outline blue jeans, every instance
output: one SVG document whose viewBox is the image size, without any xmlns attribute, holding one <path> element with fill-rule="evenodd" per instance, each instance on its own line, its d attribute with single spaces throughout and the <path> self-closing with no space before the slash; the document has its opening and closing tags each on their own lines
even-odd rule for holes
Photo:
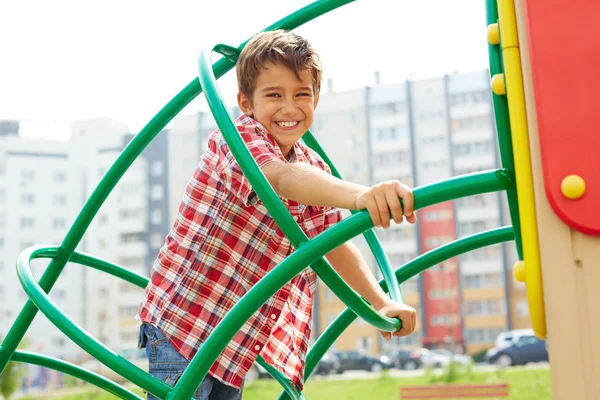
<svg viewBox="0 0 600 400">
<path fill-rule="evenodd" d="M 138 348 L 146 348 L 146 352 L 149 362 L 149 373 L 156 378 L 173 387 L 182 375 L 190 362 L 175 349 L 159 329 L 147 323 L 143 323 L 140 328 Z M 194 398 L 198 400 L 241 400 L 242 396 L 242 391 L 222 383 L 209 375 L 207 375 L 194 394 Z M 153 395 L 148 393 L 148 400 L 159 400 Z"/>
</svg>

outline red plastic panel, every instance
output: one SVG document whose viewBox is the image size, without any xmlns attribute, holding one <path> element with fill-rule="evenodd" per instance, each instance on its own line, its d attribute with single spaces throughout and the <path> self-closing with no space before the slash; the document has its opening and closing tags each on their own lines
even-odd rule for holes
<svg viewBox="0 0 600 400">
<path fill-rule="evenodd" d="M 569 226 L 586 234 L 600 235 L 600 72 L 600 0 L 525 0 L 527 15 L 527 27 L 529 36 L 534 89 L 546 194 L 551 205 L 558 216 Z M 561 181 L 570 174 L 580 175 L 586 183 L 586 192 L 579 200 L 569 200 L 561 193 Z"/>
</svg>

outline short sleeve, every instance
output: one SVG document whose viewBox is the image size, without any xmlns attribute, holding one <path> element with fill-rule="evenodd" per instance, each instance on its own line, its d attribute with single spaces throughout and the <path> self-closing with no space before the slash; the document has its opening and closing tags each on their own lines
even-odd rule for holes
<svg viewBox="0 0 600 400">
<path fill-rule="evenodd" d="M 312 209 L 314 210 L 308 217 L 304 219 L 303 230 L 307 236 L 311 239 L 317 236 L 321 233 L 339 222 L 343 219 L 342 213 L 340 209 L 333 207 L 320 207 Z"/>
<path fill-rule="evenodd" d="M 259 200 L 251 185 L 231 151 L 223 136 L 221 136 L 218 142 L 218 150 L 219 157 L 217 169 L 220 177 L 228 190 L 239 198 L 242 203 L 246 206 L 253 205 Z M 255 126 L 238 126 L 242 139 L 260 168 L 262 168 L 270 162 L 278 161 L 282 161 L 273 144 L 263 134 L 256 132 Z"/>
</svg>

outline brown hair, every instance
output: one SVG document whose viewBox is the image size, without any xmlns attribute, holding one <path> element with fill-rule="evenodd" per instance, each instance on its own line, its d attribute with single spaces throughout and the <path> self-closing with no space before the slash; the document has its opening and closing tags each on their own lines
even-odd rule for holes
<svg viewBox="0 0 600 400">
<path fill-rule="evenodd" d="M 242 51 L 238 60 L 236 70 L 238 82 L 238 90 L 251 100 L 260 71 L 266 64 L 271 63 L 286 66 L 295 73 L 296 77 L 300 80 L 300 72 L 306 70 L 311 72 L 313 83 L 314 93 L 318 94 L 320 90 L 322 71 L 319 58 L 306 39 L 289 31 L 277 30 L 273 31 L 262 32 L 254 36 L 246 45 Z"/>
</svg>

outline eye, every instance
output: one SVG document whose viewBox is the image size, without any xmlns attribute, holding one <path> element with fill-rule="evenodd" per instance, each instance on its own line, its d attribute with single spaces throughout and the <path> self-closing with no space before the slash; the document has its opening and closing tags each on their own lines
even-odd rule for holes
<svg viewBox="0 0 600 400">
<path fill-rule="evenodd" d="M 281 97 L 279 93 L 269 93 L 265 96 L 269 97 L 273 97 L 276 98 Z"/>
<path fill-rule="evenodd" d="M 307 92 L 302 92 L 297 94 L 299 95 L 297 96 L 304 96 L 311 97 L 311 93 Z"/>
</svg>

